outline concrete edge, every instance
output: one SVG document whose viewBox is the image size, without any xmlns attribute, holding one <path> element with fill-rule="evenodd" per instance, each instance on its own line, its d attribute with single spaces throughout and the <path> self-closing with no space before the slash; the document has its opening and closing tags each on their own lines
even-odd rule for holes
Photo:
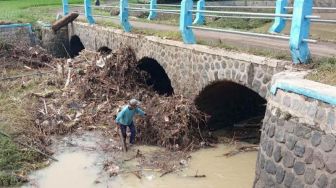
<svg viewBox="0 0 336 188">
<path fill-rule="evenodd" d="M 299 73 L 295 72 L 287 72 L 287 77 L 285 76 L 280 76 L 285 74 L 284 73 L 280 73 L 274 77 L 270 91 L 273 95 L 275 95 L 278 89 L 298 94 L 324 102 L 332 105 L 336 105 L 336 87 L 324 84 L 309 80 L 303 78 L 307 73 L 308 72 L 303 72 Z M 292 74 L 292 76 L 289 75 Z"/>
<path fill-rule="evenodd" d="M 267 57 L 264 57 L 250 54 L 246 53 L 229 51 L 224 49 L 197 44 L 184 44 L 183 42 L 179 41 L 169 40 L 154 36 L 144 36 L 145 39 L 149 41 L 166 45 L 179 47 L 182 48 L 192 50 L 196 50 L 200 52 L 205 53 L 212 55 L 217 55 L 227 57 L 233 59 L 240 60 L 257 64 L 265 65 L 266 64 L 271 67 L 276 67 L 280 66 L 291 65 L 291 62 L 283 60 L 279 60 Z M 80 22 L 76 22 L 74 23 L 80 25 L 84 26 L 93 27 L 99 28 L 100 30 L 109 31 L 118 34 L 133 38 L 138 38 L 143 35 L 137 34 L 124 32 L 122 29 L 109 28 L 102 26 L 95 25 L 91 25 L 87 23 Z"/>
</svg>

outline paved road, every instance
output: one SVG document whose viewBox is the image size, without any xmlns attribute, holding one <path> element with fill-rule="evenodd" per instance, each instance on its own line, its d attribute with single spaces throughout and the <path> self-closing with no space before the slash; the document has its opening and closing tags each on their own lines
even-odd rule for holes
<svg viewBox="0 0 336 188">
<path fill-rule="evenodd" d="M 194 30 L 197 39 L 208 40 L 212 40 L 219 43 L 219 39 L 223 44 L 225 44 L 239 48 L 252 49 L 258 49 L 266 51 L 270 51 L 274 53 L 281 51 L 283 53 L 289 53 L 289 41 L 285 40 L 273 39 L 267 38 L 246 36 L 237 34 L 221 33 L 212 31 Z M 310 49 L 313 56 L 330 57 L 336 56 L 336 43 L 326 42 L 320 42 L 313 44 L 309 44 Z M 177 26 L 158 24 L 152 23 L 148 23 L 137 21 L 130 21 L 132 26 L 135 28 L 152 30 L 161 31 L 179 31 Z M 115 19 L 111 19 L 112 23 L 119 24 L 119 20 Z"/>
</svg>

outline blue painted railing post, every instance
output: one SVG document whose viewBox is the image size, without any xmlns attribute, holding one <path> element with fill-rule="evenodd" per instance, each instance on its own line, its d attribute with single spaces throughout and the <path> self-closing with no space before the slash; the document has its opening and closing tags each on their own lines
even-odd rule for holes
<svg viewBox="0 0 336 188">
<path fill-rule="evenodd" d="M 68 0 L 62 0 L 63 14 L 64 16 L 68 14 L 69 12 L 69 7 Z"/>
<path fill-rule="evenodd" d="M 120 12 L 119 16 L 120 22 L 124 30 L 124 31 L 129 32 L 131 31 L 131 26 L 128 20 L 128 0 L 120 0 Z"/>
<path fill-rule="evenodd" d="M 273 24 L 269 30 L 270 33 L 279 33 L 285 28 L 286 24 L 286 19 L 282 17 L 276 17 L 274 18 L 274 22 Z M 275 15 L 276 14 L 287 14 L 287 9 L 285 7 L 287 6 L 288 2 L 287 0 L 277 0 L 276 3 Z"/>
<path fill-rule="evenodd" d="M 196 17 L 193 23 L 193 24 L 202 25 L 205 23 L 205 17 L 203 12 L 197 12 L 196 15 Z M 199 0 L 197 3 L 197 11 L 204 11 L 205 9 L 205 0 Z"/>
<path fill-rule="evenodd" d="M 93 19 L 91 5 L 91 0 L 84 0 L 84 6 L 85 12 L 85 16 L 89 24 L 95 24 L 95 20 Z"/>
<path fill-rule="evenodd" d="M 312 14 L 312 12 L 313 0 L 295 0 L 294 2 L 294 6 L 292 18 L 292 22 L 290 34 L 290 49 L 292 57 L 292 59 L 295 64 L 300 63 L 308 63 L 308 62 L 310 58 L 310 53 L 308 45 L 308 43 L 302 39 L 307 39 L 309 38 L 310 28 L 310 19 L 309 19 L 305 17 Z"/>
<path fill-rule="evenodd" d="M 157 16 L 157 11 L 154 9 L 157 9 L 157 0 L 150 0 L 150 9 L 151 9 L 149 13 L 148 20 L 154 20 Z"/>
<path fill-rule="evenodd" d="M 195 37 L 191 28 L 188 27 L 192 25 L 192 14 L 191 10 L 193 9 L 193 1 L 191 0 L 182 0 L 181 5 L 180 20 L 180 24 L 179 28 L 182 35 L 182 36 L 184 43 L 189 44 L 193 44 L 197 41 L 195 41 Z"/>
</svg>

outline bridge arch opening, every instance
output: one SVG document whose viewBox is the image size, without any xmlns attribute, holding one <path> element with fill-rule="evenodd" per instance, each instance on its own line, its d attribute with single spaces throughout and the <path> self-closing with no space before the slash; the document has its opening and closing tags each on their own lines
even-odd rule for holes
<svg viewBox="0 0 336 188">
<path fill-rule="evenodd" d="M 214 82 L 204 88 L 195 99 L 195 103 L 198 109 L 204 112 L 210 116 L 208 123 L 208 128 L 216 133 L 220 134 L 216 136 L 223 136 L 227 138 L 240 137 L 253 138 L 252 142 L 258 143 L 260 139 L 260 135 L 259 130 L 262 124 L 262 120 L 264 116 L 266 108 L 266 100 L 257 93 L 250 89 L 242 85 L 229 81 L 220 81 Z M 247 135 L 243 135 L 245 131 Z"/>
<path fill-rule="evenodd" d="M 70 54 L 72 58 L 79 55 L 79 51 L 80 53 L 84 48 L 85 50 L 85 48 L 79 37 L 80 36 L 74 35 L 72 36 L 71 36 L 69 44 L 70 46 Z"/>
<path fill-rule="evenodd" d="M 138 63 L 138 67 L 139 69 L 147 72 L 150 76 L 146 81 L 146 84 L 152 86 L 154 90 L 160 94 L 161 95 L 167 95 L 167 96 L 171 95 L 175 92 L 174 91 L 171 85 L 171 81 L 168 76 L 165 70 L 164 69 L 155 59 L 147 57 L 143 57 Z"/>
<path fill-rule="evenodd" d="M 112 49 L 106 46 L 101 46 L 103 47 L 98 48 L 97 52 L 98 52 L 102 55 L 107 55 L 111 53 L 112 53 Z"/>
</svg>

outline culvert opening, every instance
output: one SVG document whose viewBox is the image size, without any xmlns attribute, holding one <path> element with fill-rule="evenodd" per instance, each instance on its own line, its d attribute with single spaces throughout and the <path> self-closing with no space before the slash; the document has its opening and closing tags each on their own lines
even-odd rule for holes
<svg viewBox="0 0 336 188">
<path fill-rule="evenodd" d="M 70 53 L 72 54 L 70 54 L 72 58 L 79 55 L 79 51 L 80 53 L 84 48 L 85 50 L 85 48 L 79 37 L 76 35 L 75 35 L 71 37 L 70 40 Z"/>
<path fill-rule="evenodd" d="M 208 128 L 212 131 L 219 134 L 219 136 L 227 138 L 234 138 L 232 137 L 240 138 L 249 142 L 258 143 L 260 139 L 259 129 L 266 110 L 266 100 L 258 95 L 259 94 L 248 88 L 239 84 L 229 81 L 218 81 L 220 82 L 215 82 L 205 87 L 195 99 L 195 103 L 198 109 L 211 116 L 208 122 Z"/>
<path fill-rule="evenodd" d="M 146 84 L 152 86 L 154 90 L 160 94 L 161 95 L 166 95 L 168 96 L 173 94 L 174 93 L 173 89 L 171 85 L 171 82 L 167 74 L 164 69 L 156 60 L 151 58 L 146 57 L 141 59 L 138 63 L 138 68 L 149 73 L 150 77 L 146 80 Z"/>
<path fill-rule="evenodd" d="M 100 47 L 97 51 L 98 52 L 102 55 L 107 55 L 111 53 L 112 53 L 112 49 L 110 49 L 110 48 L 106 46 L 104 46 Z"/>
</svg>

